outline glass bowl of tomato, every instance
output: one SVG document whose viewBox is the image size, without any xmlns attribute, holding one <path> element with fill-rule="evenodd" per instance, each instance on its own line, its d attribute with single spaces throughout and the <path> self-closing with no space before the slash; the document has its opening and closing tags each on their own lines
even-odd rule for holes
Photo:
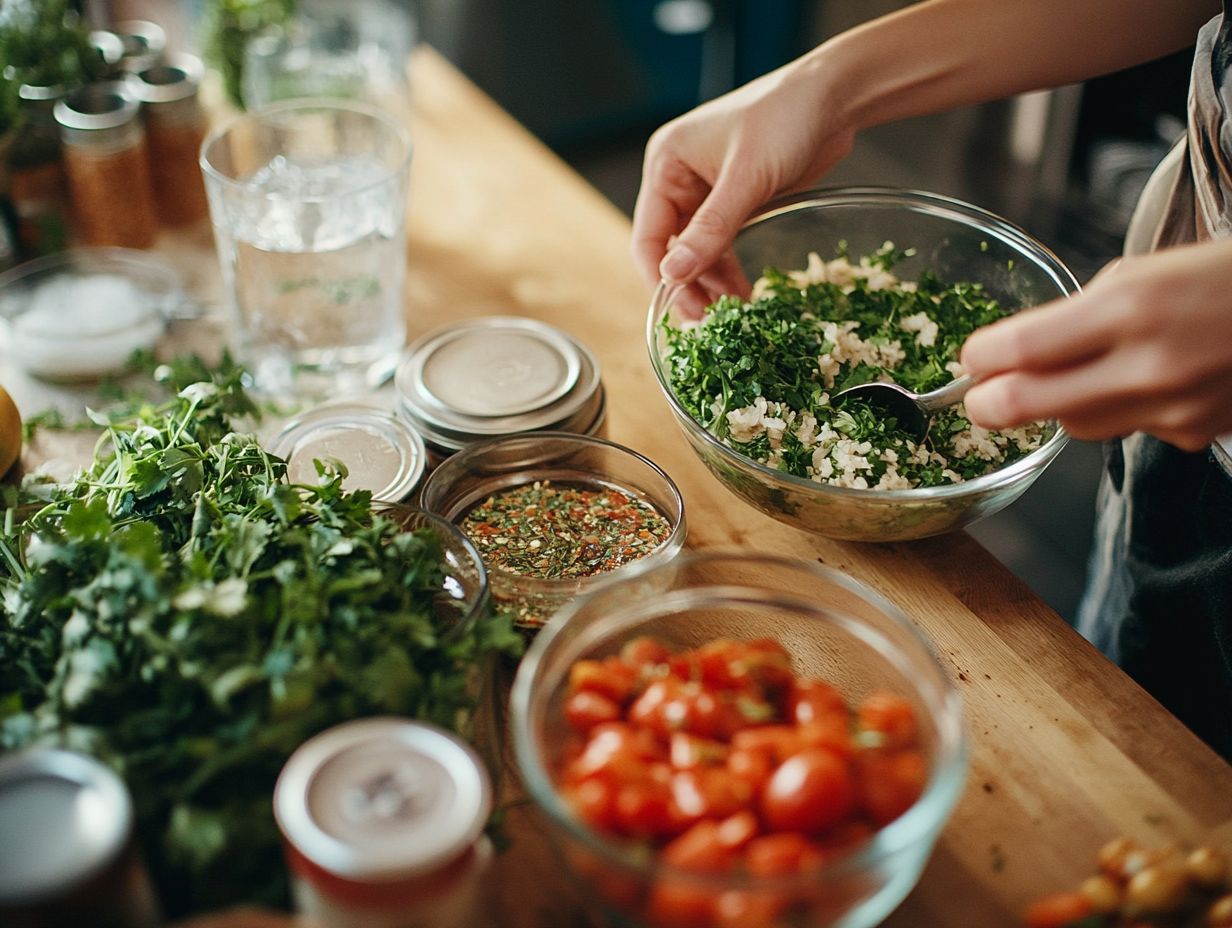
<svg viewBox="0 0 1232 928">
<path fill-rule="evenodd" d="M 812 562 L 738 553 L 700 553 L 681 557 L 628 583 L 613 584 L 565 607 L 531 646 L 517 673 L 511 696 L 511 729 L 519 776 L 542 813 L 566 871 L 613 924 L 654 928 L 730 928 L 738 925 L 860 928 L 879 924 L 914 887 L 963 786 L 967 752 L 960 700 L 953 682 L 909 619 L 887 599 L 847 575 Z"/>
</svg>

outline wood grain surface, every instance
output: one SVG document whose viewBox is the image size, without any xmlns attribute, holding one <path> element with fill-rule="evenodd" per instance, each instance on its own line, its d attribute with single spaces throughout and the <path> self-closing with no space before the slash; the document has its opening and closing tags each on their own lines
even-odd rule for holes
<svg viewBox="0 0 1232 928">
<path fill-rule="evenodd" d="M 609 400 L 609 437 L 647 455 L 673 476 L 685 497 L 691 549 L 737 548 L 816 559 L 864 581 L 897 603 L 930 639 L 964 695 L 972 754 L 965 790 L 918 886 L 886 924 L 894 927 L 1014 925 L 1025 902 L 1045 892 L 1069 887 L 1092 870 L 1095 851 L 1107 839 L 1124 833 L 1153 845 L 1214 840 L 1232 849 L 1232 770 L 963 532 L 913 543 L 862 545 L 812 537 L 774 521 L 739 502 L 703 469 L 676 428 L 647 361 L 643 333 L 649 297 L 629 259 L 629 223 L 623 215 L 431 50 L 421 50 L 411 62 L 413 154 L 407 308 L 411 338 L 450 321 L 497 313 L 529 316 L 560 326 L 591 346 L 601 363 Z M 533 809 L 521 803 L 509 813 L 514 847 L 497 862 L 489 917 L 493 925 L 544 928 L 586 924 L 584 900 L 565 882 Z M 221 285 L 208 227 L 163 237 L 157 248 L 182 271 L 191 293 L 208 307 L 220 307 Z M 13 392 L 24 413 L 49 397 L 46 388 L 17 381 Z M 26 457 L 72 457 L 73 449 L 52 446 L 48 435 Z M 192 339 L 222 338 L 222 320 L 213 336 L 194 327 Z M 58 391 L 54 401 L 73 402 L 73 392 Z M 516 777 L 506 777 L 510 797 L 517 797 Z"/>
</svg>

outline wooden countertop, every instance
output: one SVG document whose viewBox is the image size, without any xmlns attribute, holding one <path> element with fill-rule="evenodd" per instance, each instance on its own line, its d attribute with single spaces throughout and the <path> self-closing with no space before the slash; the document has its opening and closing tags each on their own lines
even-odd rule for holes
<svg viewBox="0 0 1232 928">
<path fill-rule="evenodd" d="M 966 788 L 918 886 L 886 924 L 894 927 L 1012 925 L 1025 903 L 1042 893 L 1070 887 L 1092 871 L 1095 851 L 1105 840 L 1123 833 L 1149 843 L 1214 841 L 1232 848 L 1232 770 L 1132 681 L 1103 657 L 964 532 L 908 544 L 862 545 L 812 537 L 770 519 L 739 502 L 704 469 L 677 430 L 645 356 L 643 333 L 648 297 L 629 259 L 629 224 L 624 216 L 436 54 L 423 49 L 410 68 L 414 100 L 408 308 L 411 338 L 451 320 L 500 313 L 540 318 L 572 333 L 597 352 L 609 398 L 609 437 L 647 455 L 675 477 L 686 501 L 692 549 L 741 548 L 815 559 L 861 579 L 896 602 L 932 641 L 964 695 L 972 754 Z M 497 864 L 493 924 L 545 928 L 584 923 L 583 909 L 543 840 L 534 811 L 522 804 L 510 813 L 514 847 Z M 193 295 L 209 306 L 220 303 L 221 286 L 208 227 L 162 238 L 158 249 L 181 270 Z M 25 413 L 48 394 L 17 379 L 11 391 Z M 37 444 L 29 453 L 44 458 L 52 449 Z"/>
</svg>

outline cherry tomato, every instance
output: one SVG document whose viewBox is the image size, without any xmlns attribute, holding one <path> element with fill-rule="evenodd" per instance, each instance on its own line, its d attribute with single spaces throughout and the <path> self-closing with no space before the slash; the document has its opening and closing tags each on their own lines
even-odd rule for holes
<svg viewBox="0 0 1232 928">
<path fill-rule="evenodd" d="M 789 757 L 772 774 L 761 795 L 761 811 L 763 819 L 771 829 L 780 831 L 823 832 L 846 820 L 856 808 L 856 788 L 848 763 L 829 751 L 811 748 Z"/>
<path fill-rule="evenodd" d="M 845 721 L 847 714 L 847 709 L 844 699 L 837 689 L 824 681 L 814 679 L 794 680 L 788 691 L 786 699 L 786 715 L 789 720 L 801 724 L 814 723 L 835 715 Z"/>
<path fill-rule="evenodd" d="M 726 767 L 733 778 L 744 781 L 756 792 L 760 791 L 768 780 L 774 768 L 774 763 L 769 752 L 747 749 L 735 749 L 728 753 Z"/>
<path fill-rule="evenodd" d="M 683 821 L 695 821 L 699 819 L 723 818 L 741 810 L 753 799 L 753 791 L 748 784 L 730 777 L 725 768 L 697 768 L 674 772 L 671 777 L 671 795 L 673 808 Z"/>
<path fill-rule="evenodd" d="M 734 858 L 732 850 L 724 846 L 720 838 L 719 822 L 707 819 L 698 822 L 664 846 L 662 853 L 662 860 L 670 866 L 687 871 L 712 873 L 723 872 L 731 868 Z"/>
<path fill-rule="evenodd" d="M 866 698 L 858 708 L 858 723 L 861 730 L 879 732 L 883 739 L 883 747 L 913 747 L 917 737 L 917 729 L 914 710 L 911 704 L 901 697 L 885 692 L 875 692 Z"/>
<path fill-rule="evenodd" d="M 704 738 L 684 732 L 676 732 L 671 735 L 669 746 L 669 755 L 672 766 L 678 769 L 689 769 L 701 766 L 724 764 L 730 751 L 729 747 L 720 741 Z"/>
<path fill-rule="evenodd" d="M 1086 917 L 1092 913 L 1092 902 L 1080 892 L 1060 892 L 1038 899 L 1029 906 L 1023 916 L 1027 928 L 1066 928 Z"/>
<path fill-rule="evenodd" d="M 757 876 L 774 876 L 799 872 L 804 869 L 820 866 L 824 861 L 824 853 L 803 835 L 793 832 L 779 832 L 754 838 L 746 845 L 744 853 L 744 867 L 751 874 Z"/>
<path fill-rule="evenodd" d="M 718 895 L 714 902 L 714 910 L 712 924 L 717 928 L 768 928 L 775 922 L 788 906 L 790 902 L 781 895 L 764 891 L 728 890 Z"/>
<path fill-rule="evenodd" d="M 654 667 L 667 661 L 670 655 L 668 648 L 653 638 L 646 636 L 642 636 L 630 640 L 623 645 L 620 652 L 620 657 L 625 664 L 636 670 L 643 670 Z"/>
<path fill-rule="evenodd" d="M 581 690 L 569 696 L 564 703 L 563 710 L 567 722 L 576 731 L 585 733 L 601 723 L 617 721 L 622 717 L 621 707 L 617 702 L 593 690 Z"/>
<path fill-rule="evenodd" d="M 750 811 L 746 809 L 732 815 L 719 823 L 718 832 L 718 840 L 720 845 L 730 850 L 737 850 L 743 847 L 758 834 L 759 824 L 755 815 Z"/>
<path fill-rule="evenodd" d="M 854 755 L 855 751 L 849 719 L 846 715 L 832 713 L 811 721 L 798 725 L 798 736 L 800 744 L 804 747 L 823 748 L 849 760 Z"/>
<path fill-rule="evenodd" d="M 860 753 L 856 763 L 860 805 L 875 825 L 885 825 L 897 818 L 913 805 L 922 793 L 928 776 L 927 764 L 919 751 L 909 750 L 887 752 L 876 749 Z"/>
<path fill-rule="evenodd" d="M 719 733 L 721 726 L 720 704 L 715 695 L 694 682 L 686 683 L 672 678 L 652 682 L 630 707 L 628 717 L 630 723 L 650 730 L 663 739 L 669 738 L 674 732 L 683 731 L 709 738 Z"/>
<path fill-rule="evenodd" d="M 564 797 L 577 816 L 587 825 L 598 830 L 614 830 L 618 824 L 615 805 L 616 791 L 614 786 L 601 780 L 591 779 L 565 789 Z"/>
<path fill-rule="evenodd" d="M 650 762 L 665 760 L 663 751 L 650 732 L 617 722 L 599 724 L 592 729 L 590 738 L 580 755 L 565 768 L 565 780 L 572 781 L 598 777 L 613 782 L 631 782 L 641 778 Z"/>
<path fill-rule="evenodd" d="M 580 660 L 570 667 L 569 682 L 570 692 L 592 691 L 621 704 L 632 696 L 637 682 L 635 672 L 618 658 L 607 658 L 602 661 L 596 660 Z"/>
<path fill-rule="evenodd" d="M 779 763 L 803 749 L 800 730 L 796 725 L 764 725 L 742 729 L 731 736 L 731 744 L 733 751 L 746 751 L 762 753 L 774 763 Z"/>
<path fill-rule="evenodd" d="M 677 829 L 670 810 L 670 795 L 665 785 L 656 785 L 651 780 L 620 786 L 615 795 L 613 816 L 618 830 L 633 837 L 649 838 L 674 834 Z"/>
</svg>

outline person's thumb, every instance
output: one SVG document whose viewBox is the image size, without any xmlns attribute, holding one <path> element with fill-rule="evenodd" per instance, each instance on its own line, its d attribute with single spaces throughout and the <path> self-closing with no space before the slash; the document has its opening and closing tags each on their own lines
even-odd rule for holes
<svg viewBox="0 0 1232 928">
<path fill-rule="evenodd" d="M 725 170 L 686 226 L 670 246 L 659 267 L 660 276 L 665 280 L 681 283 L 690 283 L 712 266 L 729 247 L 737 232 L 753 210 L 761 204 L 761 197 L 738 178 L 733 178 L 731 170 Z"/>
</svg>

